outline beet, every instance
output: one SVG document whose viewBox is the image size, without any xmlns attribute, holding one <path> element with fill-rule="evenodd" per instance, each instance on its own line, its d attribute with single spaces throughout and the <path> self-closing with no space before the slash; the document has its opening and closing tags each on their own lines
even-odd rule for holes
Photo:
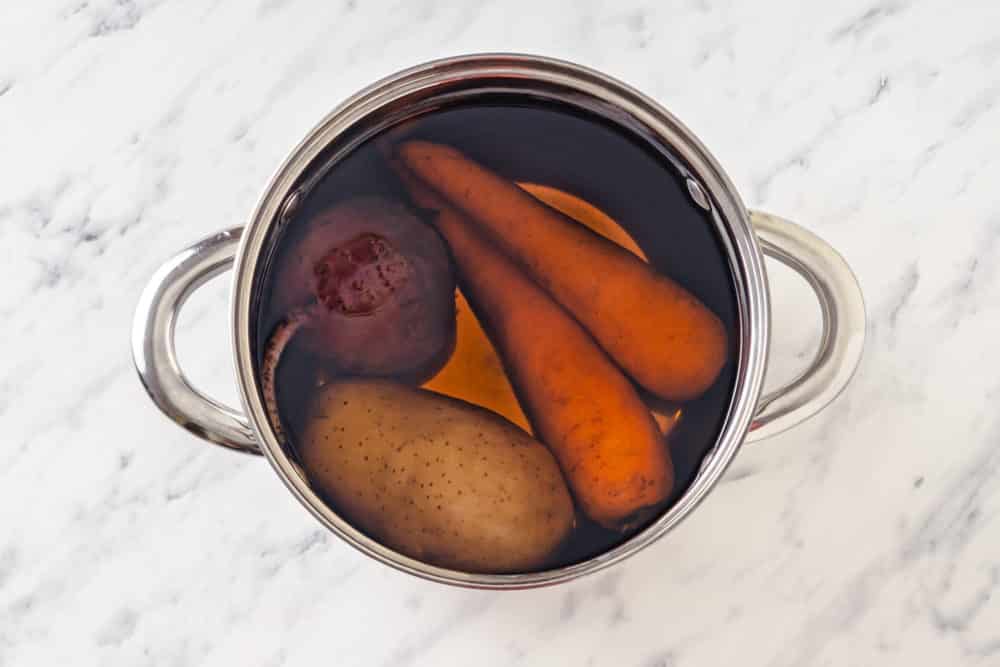
<svg viewBox="0 0 1000 667">
<path fill-rule="evenodd" d="M 297 323 L 296 342 L 312 353 L 329 361 L 341 374 L 391 377 L 416 382 L 429 378 L 442 367 L 453 350 L 455 333 L 455 279 L 446 246 L 435 230 L 397 203 L 372 197 L 351 199 L 308 220 L 308 229 L 279 262 L 273 279 L 275 304 Z"/>
</svg>

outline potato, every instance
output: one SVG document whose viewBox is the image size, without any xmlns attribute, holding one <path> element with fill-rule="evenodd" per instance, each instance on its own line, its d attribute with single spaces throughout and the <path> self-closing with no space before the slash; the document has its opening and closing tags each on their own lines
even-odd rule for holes
<svg viewBox="0 0 1000 667">
<path fill-rule="evenodd" d="M 434 565 L 471 572 L 510 573 L 542 568 L 575 525 L 572 501 L 557 464 L 548 450 L 525 432 L 494 413 L 462 401 L 385 380 L 351 379 L 336 381 L 321 388 L 313 400 L 297 449 L 304 468 L 312 483 L 342 515 L 360 529 L 394 550 Z"/>
</svg>

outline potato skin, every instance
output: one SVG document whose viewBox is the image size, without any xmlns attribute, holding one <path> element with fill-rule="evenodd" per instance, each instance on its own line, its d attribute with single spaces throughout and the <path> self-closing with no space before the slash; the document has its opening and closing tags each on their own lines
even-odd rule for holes
<svg viewBox="0 0 1000 667">
<path fill-rule="evenodd" d="M 543 567 L 574 526 L 574 510 L 566 484 L 551 453 L 528 434 L 496 414 L 459 400 L 384 380 L 354 379 L 333 382 L 318 390 L 296 448 L 311 482 L 347 520 L 392 549 L 434 565 L 476 573 L 506 573 L 527 571 Z"/>
</svg>

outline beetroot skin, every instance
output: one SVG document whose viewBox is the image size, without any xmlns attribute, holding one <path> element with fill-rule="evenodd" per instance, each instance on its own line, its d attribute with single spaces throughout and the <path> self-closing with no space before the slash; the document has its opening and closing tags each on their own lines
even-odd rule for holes
<svg viewBox="0 0 1000 667">
<path fill-rule="evenodd" d="M 304 321 L 295 339 L 309 351 L 330 360 L 340 372 L 353 375 L 393 376 L 420 382 L 437 372 L 452 352 L 455 334 L 455 279 L 446 246 L 433 228 L 418 219 L 399 204 L 374 197 L 351 199 L 324 212 L 308 222 L 308 229 L 278 264 L 274 282 L 274 298 L 279 309 Z"/>
</svg>

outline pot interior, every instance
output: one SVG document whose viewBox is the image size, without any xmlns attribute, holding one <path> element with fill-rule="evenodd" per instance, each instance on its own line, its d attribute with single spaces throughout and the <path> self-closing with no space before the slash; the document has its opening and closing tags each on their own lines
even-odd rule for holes
<svg viewBox="0 0 1000 667">
<path fill-rule="evenodd" d="M 726 437 L 732 441 L 737 388 L 748 367 L 748 300 L 745 265 L 735 247 L 744 242 L 713 196 L 720 188 L 698 176 L 698 168 L 639 118 L 607 100 L 547 82 L 500 77 L 466 77 L 410 91 L 397 85 L 396 97 L 351 119 L 352 102 L 340 111 L 341 126 L 319 143 L 323 124 L 299 150 L 309 146 L 311 159 L 299 159 L 283 193 L 269 192 L 260 209 L 270 200 L 272 214 L 260 236 L 250 292 L 249 322 L 257 402 L 261 402 L 259 375 L 267 341 L 287 314 L 274 296 L 282 260 L 309 234 L 309 220 L 357 196 L 407 200 L 407 192 L 385 159 L 386 145 L 412 139 L 448 144 L 522 187 L 541 186 L 577 197 L 610 217 L 636 245 L 648 263 L 684 287 L 720 318 L 728 336 L 728 356 L 714 383 L 696 399 L 672 403 L 657 398 L 637 387 L 647 402 L 681 414 L 667 437 L 677 480 L 668 499 L 627 533 L 610 531 L 583 516 L 558 557 L 539 571 L 498 575 L 463 572 L 429 566 L 376 543 L 337 514 L 337 504 L 313 485 L 291 437 L 269 448 L 269 457 L 306 505 L 330 527 L 356 545 L 395 566 L 451 583 L 504 587 L 549 583 L 613 560 L 647 543 L 667 527 L 667 518 L 696 486 L 701 496 L 722 470 L 706 471 Z M 306 406 L 315 383 L 315 359 L 307 353 L 287 356 L 280 380 L 286 382 L 289 406 Z M 305 419 L 305 409 L 285 408 L 292 421 Z M 739 444 L 730 442 L 723 461 L 715 463 L 724 467 Z"/>
</svg>

